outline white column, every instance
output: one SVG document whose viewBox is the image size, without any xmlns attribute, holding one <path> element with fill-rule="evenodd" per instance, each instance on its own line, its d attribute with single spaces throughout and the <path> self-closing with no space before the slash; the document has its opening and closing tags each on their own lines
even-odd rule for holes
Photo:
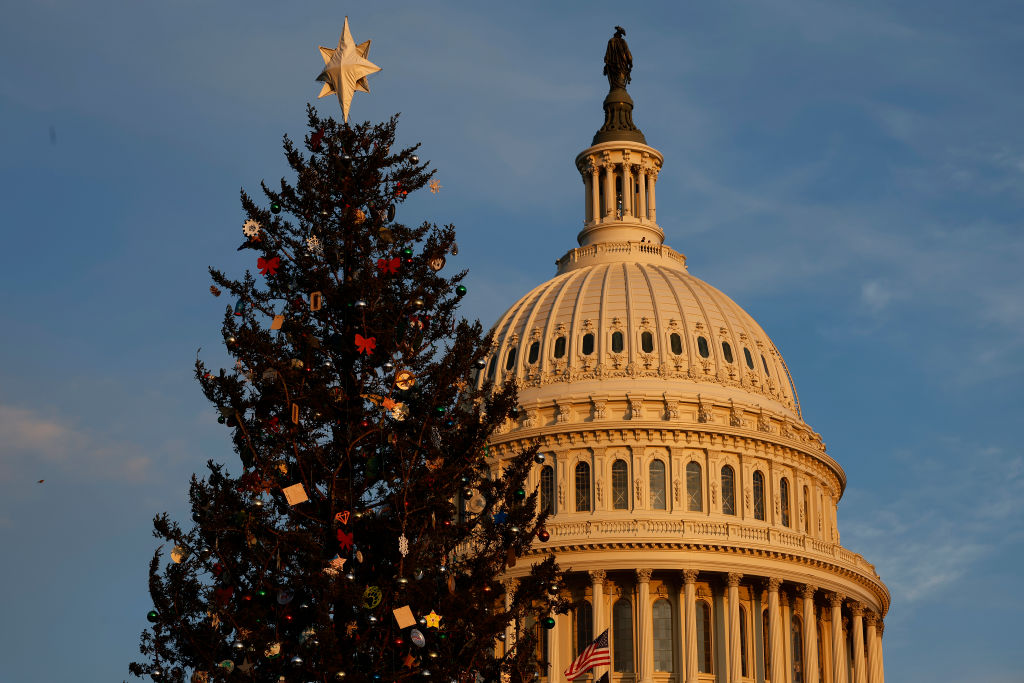
<svg viewBox="0 0 1024 683">
<path fill-rule="evenodd" d="M 820 683 L 834 683 L 831 660 L 832 652 L 830 630 L 826 630 L 826 610 L 823 609 L 819 615 L 820 627 L 825 632 L 822 638 L 822 647 L 819 651 L 819 656 L 821 659 L 823 672 L 823 681 Z"/>
<path fill-rule="evenodd" d="M 653 679 L 653 625 L 650 601 L 650 580 L 652 573 L 652 569 L 637 569 L 636 573 L 638 584 L 638 608 L 637 612 L 639 621 L 638 678 L 640 683 L 651 683 Z"/>
<path fill-rule="evenodd" d="M 592 162 L 590 169 L 591 176 L 590 181 L 590 222 L 595 223 L 601 219 L 599 200 L 600 196 L 599 179 L 600 168 L 596 162 Z"/>
<path fill-rule="evenodd" d="M 858 601 L 851 602 L 851 608 L 853 619 L 851 627 L 853 630 L 853 646 L 854 650 L 853 655 L 854 675 L 855 683 L 867 683 L 865 661 L 865 657 L 863 619 L 864 606 Z"/>
<path fill-rule="evenodd" d="M 878 648 L 876 628 L 877 615 L 872 611 L 867 611 L 864 616 L 867 632 L 867 673 L 868 683 L 878 683 Z"/>
<path fill-rule="evenodd" d="M 592 605 L 593 627 L 593 637 L 595 638 L 608 628 L 605 616 L 605 607 L 604 584 L 606 577 L 606 572 L 603 570 L 591 570 L 589 574 L 592 586 Z M 608 667 L 604 665 L 593 668 L 593 674 L 594 680 L 598 680 L 602 675 L 608 671 Z"/>
<path fill-rule="evenodd" d="M 621 167 L 623 192 L 623 216 L 624 218 L 632 215 L 633 193 L 632 172 L 630 163 L 623 162 Z"/>
<path fill-rule="evenodd" d="M 549 668 L 548 677 L 550 683 L 562 683 L 564 679 L 563 671 L 567 668 L 568 662 L 563 659 L 562 654 L 563 640 L 570 627 L 570 623 L 566 615 L 552 614 L 556 622 L 555 627 L 548 631 L 548 650 Z"/>
<path fill-rule="evenodd" d="M 738 683 L 741 679 L 742 666 L 741 661 L 741 641 L 740 634 L 738 586 L 743 574 L 735 572 L 730 572 L 727 577 L 728 593 L 727 597 L 729 610 L 728 673 L 728 683 Z"/>
<path fill-rule="evenodd" d="M 793 668 L 792 653 L 792 607 L 788 592 L 780 590 L 781 628 L 783 636 L 782 641 L 783 662 L 784 674 L 786 683 L 792 683 L 792 672 Z"/>
<path fill-rule="evenodd" d="M 879 619 L 877 625 L 878 671 L 878 683 L 884 683 L 885 678 L 884 669 L 884 652 L 883 645 L 884 623 L 881 619 Z"/>
<path fill-rule="evenodd" d="M 648 220 L 646 185 L 646 169 L 641 166 L 638 177 L 639 187 L 639 203 L 638 218 L 642 221 Z"/>
<path fill-rule="evenodd" d="M 515 592 L 518 584 L 518 580 L 510 577 L 502 582 L 505 590 L 504 600 L 506 614 L 511 611 Z M 510 652 L 514 650 L 517 639 L 516 621 L 512 620 L 505 626 L 505 653 Z"/>
<path fill-rule="evenodd" d="M 847 683 L 847 661 L 845 649 L 845 640 L 843 636 L 841 608 L 845 596 L 838 593 L 833 593 L 830 598 L 831 612 L 832 641 L 832 655 L 833 683 Z"/>
<path fill-rule="evenodd" d="M 684 630 L 685 638 L 685 683 L 697 683 L 697 648 L 695 602 L 695 583 L 698 574 L 698 570 L 688 569 L 683 572 L 685 587 L 685 599 L 684 604 L 685 626 Z"/>
<path fill-rule="evenodd" d="M 768 606 L 770 641 L 770 680 L 774 683 L 782 683 L 785 679 L 785 671 L 783 657 L 783 636 L 780 615 L 779 588 L 781 584 L 781 579 L 773 577 L 768 579 Z"/>
<path fill-rule="evenodd" d="M 604 163 L 605 175 L 605 207 L 603 220 L 615 220 L 615 207 L 614 184 L 614 164 Z"/>
<path fill-rule="evenodd" d="M 650 208 L 650 220 L 653 222 L 657 222 L 656 209 L 656 186 L 658 174 L 658 170 L 654 169 L 651 173 L 649 190 L 650 196 L 649 202 Z"/>
<path fill-rule="evenodd" d="M 584 226 L 590 222 L 590 217 L 592 189 L 589 176 L 585 170 L 582 176 L 585 189 Z"/>
<path fill-rule="evenodd" d="M 818 625 L 814 605 L 814 594 L 817 588 L 812 585 L 806 584 L 801 587 L 801 596 L 803 600 L 803 637 L 804 665 L 803 677 L 804 683 L 819 683 L 818 650 L 817 644 L 818 640 Z"/>
</svg>

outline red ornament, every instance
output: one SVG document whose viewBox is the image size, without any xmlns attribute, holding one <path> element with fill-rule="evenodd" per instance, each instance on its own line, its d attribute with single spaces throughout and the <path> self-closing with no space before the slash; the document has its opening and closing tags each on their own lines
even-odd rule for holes
<svg viewBox="0 0 1024 683">
<path fill-rule="evenodd" d="M 538 539 L 542 542 L 547 542 L 550 538 L 550 533 L 542 526 L 537 532 Z"/>
<path fill-rule="evenodd" d="M 376 346 L 376 337 L 364 337 L 357 333 L 355 336 L 355 343 L 359 353 L 365 353 L 371 356 Z"/>
<path fill-rule="evenodd" d="M 401 264 L 401 257 L 395 257 L 391 259 L 382 258 L 378 259 L 377 266 L 380 271 L 385 274 L 396 274 Z"/>
<path fill-rule="evenodd" d="M 342 550 L 349 550 L 352 548 L 354 537 L 354 533 L 350 532 L 346 532 L 338 528 L 337 533 L 337 539 Z"/>
<path fill-rule="evenodd" d="M 310 145 L 313 150 L 319 151 L 321 143 L 323 137 L 325 132 L 323 128 L 322 128 L 313 133 L 310 139 Z"/>
<path fill-rule="evenodd" d="M 280 265 L 280 258 L 276 256 L 270 259 L 266 259 L 263 257 L 259 257 L 257 264 L 258 268 L 263 275 L 275 275 Z"/>
</svg>

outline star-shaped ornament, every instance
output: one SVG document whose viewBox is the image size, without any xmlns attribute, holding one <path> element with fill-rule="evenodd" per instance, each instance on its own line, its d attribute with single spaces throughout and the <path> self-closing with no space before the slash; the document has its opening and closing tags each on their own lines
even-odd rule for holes
<svg viewBox="0 0 1024 683">
<path fill-rule="evenodd" d="M 366 76 L 382 69 L 367 59 L 371 40 L 356 45 L 349 28 L 348 17 L 346 17 L 337 49 L 332 49 L 321 46 L 320 51 L 326 65 L 316 80 L 325 83 L 317 98 L 336 93 L 343 112 L 344 121 L 347 123 L 351 101 L 355 91 L 370 93 Z"/>
<path fill-rule="evenodd" d="M 439 628 L 442 616 L 437 614 L 433 609 L 429 614 L 425 615 L 424 617 L 426 621 L 426 626 L 433 628 Z"/>
</svg>

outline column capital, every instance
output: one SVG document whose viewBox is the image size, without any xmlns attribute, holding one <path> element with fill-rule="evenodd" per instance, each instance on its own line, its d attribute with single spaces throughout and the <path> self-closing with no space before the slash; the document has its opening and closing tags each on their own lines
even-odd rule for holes
<svg viewBox="0 0 1024 683">
<path fill-rule="evenodd" d="M 684 579 L 684 583 L 689 584 L 695 584 L 698 574 L 698 570 L 692 569 L 685 569 L 682 573 Z"/>
<path fill-rule="evenodd" d="M 506 578 L 501 581 L 506 593 L 510 594 L 515 591 L 518 586 L 519 580 L 516 578 Z"/>
<path fill-rule="evenodd" d="M 607 572 L 604 570 L 599 569 L 587 571 L 592 583 L 602 582 L 602 583 L 606 580 L 607 576 Z"/>
<path fill-rule="evenodd" d="M 815 593 L 818 589 L 817 587 L 811 584 L 801 584 L 799 591 L 800 596 L 806 600 L 812 600 Z"/>
<path fill-rule="evenodd" d="M 782 583 L 782 579 L 775 577 L 770 577 L 766 580 L 765 584 L 769 592 L 778 592 L 779 589 Z"/>
<path fill-rule="evenodd" d="M 637 569 L 636 572 L 637 579 L 639 583 L 649 583 L 651 576 L 653 572 L 653 569 L 643 568 L 641 569 Z"/>
<path fill-rule="evenodd" d="M 727 585 L 730 587 L 738 587 L 739 584 L 744 574 L 737 572 L 730 572 L 727 576 Z"/>
<path fill-rule="evenodd" d="M 864 613 L 863 617 L 866 623 L 870 626 L 876 623 L 878 617 L 875 612 L 867 609 Z"/>
<path fill-rule="evenodd" d="M 864 612 L 864 605 L 860 602 L 855 600 L 850 602 L 850 606 L 851 612 L 854 617 L 859 617 L 863 616 Z"/>
<path fill-rule="evenodd" d="M 831 592 L 828 597 L 829 602 L 833 608 L 837 607 L 841 607 L 846 598 L 844 594 L 837 592 Z"/>
<path fill-rule="evenodd" d="M 884 620 L 880 617 L 878 617 L 876 629 L 880 638 L 884 632 Z"/>
</svg>

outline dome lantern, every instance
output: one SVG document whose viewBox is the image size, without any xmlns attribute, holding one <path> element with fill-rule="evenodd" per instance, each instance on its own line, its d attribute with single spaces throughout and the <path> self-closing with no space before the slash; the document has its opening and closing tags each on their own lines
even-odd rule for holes
<svg viewBox="0 0 1024 683">
<path fill-rule="evenodd" d="M 585 205 L 584 228 L 576 237 L 581 247 L 602 243 L 649 243 L 660 247 L 665 235 L 656 220 L 656 181 L 664 159 L 659 151 L 647 145 L 645 137 L 632 121 L 633 102 L 626 89 L 632 67 L 632 58 L 621 27 L 616 27 L 615 36 L 610 40 L 606 51 L 604 72 L 609 82 L 609 92 L 604 101 L 605 122 L 594 137 L 591 145 L 577 156 L 576 165 L 585 185 Z"/>
</svg>

